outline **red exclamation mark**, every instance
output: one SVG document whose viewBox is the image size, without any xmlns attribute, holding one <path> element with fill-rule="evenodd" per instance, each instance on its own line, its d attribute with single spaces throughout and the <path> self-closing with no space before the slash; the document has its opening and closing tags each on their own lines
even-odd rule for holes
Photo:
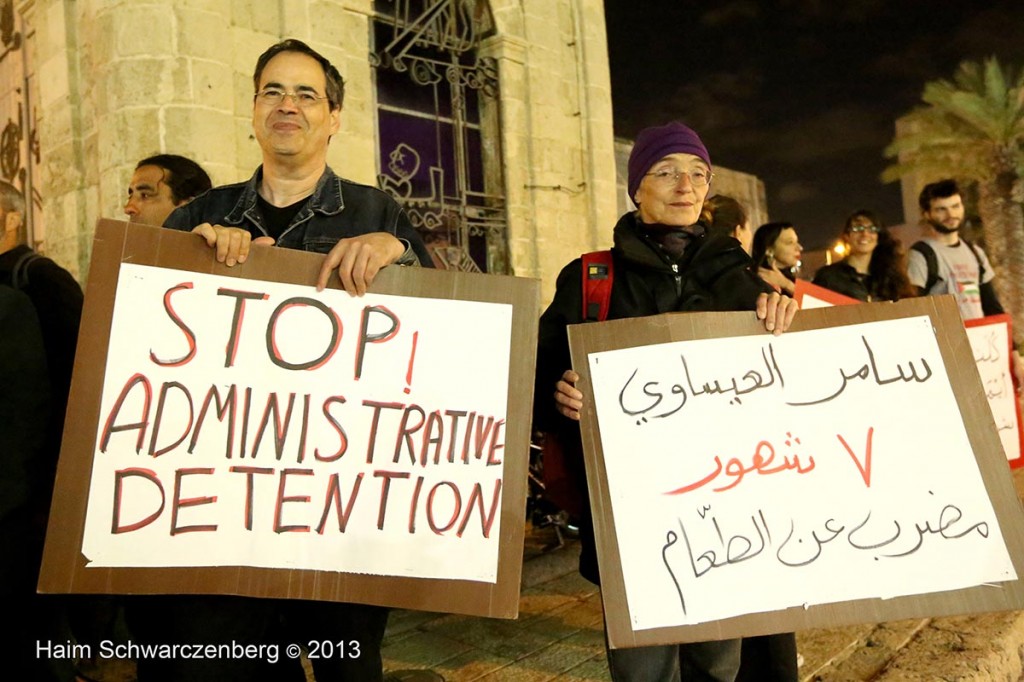
<svg viewBox="0 0 1024 682">
<path fill-rule="evenodd" d="M 405 394 L 409 394 L 411 391 L 411 384 L 418 339 L 418 330 L 412 334 L 412 345 L 406 377 L 406 382 L 407 386 L 403 389 Z"/>
</svg>

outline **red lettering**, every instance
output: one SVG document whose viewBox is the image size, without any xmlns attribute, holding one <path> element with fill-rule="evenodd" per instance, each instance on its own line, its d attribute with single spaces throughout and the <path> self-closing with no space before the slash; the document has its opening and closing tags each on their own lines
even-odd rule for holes
<svg viewBox="0 0 1024 682">
<path fill-rule="evenodd" d="M 236 385 L 232 384 L 228 390 L 227 395 L 222 402 L 220 393 L 216 385 L 212 385 L 205 398 L 201 407 L 187 451 L 190 455 L 195 448 L 208 410 L 212 400 L 216 403 L 215 413 L 219 421 L 223 422 L 225 416 L 229 416 L 225 453 L 226 459 L 231 459 L 235 427 Z"/>
<path fill-rule="evenodd" d="M 276 458 L 279 462 L 282 457 L 296 394 L 291 392 L 289 395 L 286 413 L 282 422 L 278 400 L 278 393 L 270 393 L 253 444 L 251 458 L 256 458 L 259 447 L 272 415 L 274 420 L 274 441 Z"/>
<path fill-rule="evenodd" d="M 382 530 L 385 522 L 386 514 L 386 509 L 390 491 L 391 480 L 394 478 L 406 479 L 410 477 L 409 472 L 396 472 L 381 470 L 376 470 L 373 477 L 382 478 L 381 494 L 378 514 L 377 529 Z"/>
<path fill-rule="evenodd" d="M 235 303 L 231 331 L 226 347 L 225 362 L 225 367 L 232 367 L 234 363 L 244 317 L 246 300 L 266 300 L 269 296 L 264 293 L 235 290 L 224 288 L 218 288 L 217 295 L 222 296 L 235 297 Z"/>
<path fill-rule="evenodd" d="M 872 453 L 873 441 L 873 427 L 869 427 L 867 432 L 866 441 L 866 448 L 863 463 L 857 456 L 852 449 L 841 435 L 837 434 L 837 437 L 855 464 L 863 480 L 866 487 L 870 488 L 871 482 Z"/>
<path fill-rule="evenodd" d="M 415 464 L 417 460 L 415 449 L 412 438 L 412 434 L 419 430 L 424 425 L 425 413 L 418 405 L 409 405 L 405 409 L 396 438 L 393 462 L 397 464 L 401 455 L 402 443 L 404 442 L 408 451 L 411 463 Z M 419 421 L 415 425 L 410 427 L 408 424 L 410 415 L 414 412 L 418 413 L 419 417 Z"/>
<path fill-rule="evenodd" d="M 453 482 L 447 481 L 441 481 L 432 487 L 427 499 L 427 516 L 428 524 L 435 534 L 439 535 L 451 529 L 457 521 L 462 508 L 461 495 L 458 488 Z M 439 527 L 434 520 L 434 498 L 436 493 L 441 486 L 446 486 L 452 491 L 454 504 L 452 515 L 448 523 L 444 527 Z"/>
<path fill-rule="evenodd" d="M 234 466 L 228 470 L 233 473 L 241 473 L 246 475 L 246 494 L 244 516 L 245 526 L 246 530 L 252 530 L 252 517 L 254 490 L 254 475 L 258 474 L 263 475 L 267 475 L 274 474 L 274 468 L 264 467 Z"/>
<path fill-rule="evenodd" d="M 324 401 L 322 409 L 325 416 L 335 429 L 338 434 L 340 442 L 339 447 L 332 455 L 321 455 L 319 449 L 314 449 L 314 458 L 319 461 L 331 462 L 335 461 L 344 455 L 347 450 L 348 444 L 348 440 L 347 435 L 344 429 L 337 419 L 331 414 L 329 409 L 332 404 L 344 404 L 346 401 L 343 396 L 333 396 L 328 398 Z"/>
<path fill-rule="evenodd" d="M 115 432 L 134 430 L 139 430 L 135 450 L 137 454 L 141 451 L 145 437 L 146 429 L 149 422 L 149 413 L 152 395 L 151 384 L 143 374 L 137 373 L 127 381 L 115 403 L 105 423 L 101 440 L 100 451 L 106 453 L 111 435 Z M 119 414 L 128 395 L 136 385 L 142 385 L 144 392 L 144 401 L 142 413 L 139 421 L 121 425 L 114 425 L 115 419 Z"/>
<path fill-rule="evenodd" d="M 186 387 L 177 381 L 163 383 L 159 394 L 156 413 L 153 425 L 148 453 L 154 457 L 158 457 L 174 449 L 187 438 L 192 427 L 194 411 L 191 395 Z M 178 439 L 171 444 L 157 450 L 156 445 L 162 422 L 163 413 L 168 391 L 172 388 L 176 388 L 184 395 L 188 406 L 188 420 L 184 430 Z"/>
<path fill-rule="evenodd" d="M 348 503 L 342 512 L 342 501 L 340 491 L 339 477 L 337 473 L 331 475 L 329 481 L 323 513 L 316 532 L 322 535 L 326 525 L 329 511 L 333 503 L 337 511 L 338 525 L 339 532 L 344 533 L 356 498 L 358 494 L 364 474 L 362 472 L 357 475 L 348 499 Z"/>
<path fill-rule="evenodd" d="M 174 360 L 162 360 L 157 357 L 151 348 L 150 357 L 151 361 L 158 365 L 168 367 L 176 367 L 186 364 L 194 358 L 197 346 L 195 334 L 181 319 L 174 309 L 170 300 L 173 293 L 183 290 L 190 290 L 194 287 L 192 282 L 185 282 L 168 289 L 165 293 L 163 299 L 163 305 L 167 314 L 185 336 L 189 349 L 185 355 Z"/>
<path fill-rule="evenodd" d="M 185 476 L 198 475 L 210 475 L 214 473 L 214 468 L 183 468 L 175 471 L 175 481 L 171 512 L 171 536 L 188 532 L 202 532 L 217 531 L 217 524 L 181 526 L 178 525 L 178 514 L 180 508 L 210 504 L 216 502 L 217 496 L 204 496 L 181 499 L 182 480 Z"/>
<path fill-rule="evenodd" d="M 466 512 L 457 531 L 457 536 L 461 538 L 469 523 L 474 504 L 476 504 L 480 514 L 482 534 L 484 538 L 489 538 L 492 525 L 498 509 L 502 484 L 502 480 L 498 478 L 495 482 L 489 513 L 485 514 L 483 504 L 482 484 L 475 482 L 466 506 Z"/>
<path fill-rule="evenodd" d="M 266 332 L 266 344 L 268 353 L 272 362 L 276 365 L 285 369 L 294 370 L 315 370 L 327 363 L 337 350 L 340 343 L 342 329 L 341 320 L 334 311 L 323 303 L 315 299 L 303 297 L 295 297 L 283 301 L 274 311 L 269 320 Z M 293 363 L 283 359 L 276 342 L 276 326 L 279 318 L 287 309 L 298 306 L 305 306 L 313 308 L 322 312 L 331 324 L 331 335 L 329 343 L 321 355 L 314 359 L 303 362 Z"/>
<path fill-rule="evenodd" d="M 287 477 L 291 475 L 312 476 L 314 473 L 312 469 L 303 469 L 285 468 L 280 473 L 278 491 L 275 508 L 274 521 L 274 533 L 297 532 L 309 532 L 310 527 L 305 525 L 282 525 L 281 519 L 283 510 L 283 505 L 288 502 L 302 502 L 307 503 L 312 499 L 308 496 L 285 496 L 285 489 Z"/>
<path fill-rule="evenodd" d="M 385 306 L 365 306 L 362 312 L 360 334 L 357 346 L 354 379 L 360 380 L 362 373 L 366 346 L 371 343 L 384 343 L 395 337 L 400 329 L 400 322 L 398 317 Z M 370 318 L 373 313 L 386 317 L 390 321 L 390 326 L 386 331 L 377 333 L 369 333 Z"/>
<path fill-rule="evenodd" d="M 165 494 L 162 484 L 154 471 L 137 467 L 114 471 L 114 494 L 111 533 L 116 534 L 134 531 L 147 526 L 159 517 L 165 507 Z M 125 525 L 121 524 L 121 511 L 124 479 L 135 477 L 149 481 L 156 486 L 160 496 L 160 503 L 158 509 L 148 516 L 137 522 Z"/>
</svg>

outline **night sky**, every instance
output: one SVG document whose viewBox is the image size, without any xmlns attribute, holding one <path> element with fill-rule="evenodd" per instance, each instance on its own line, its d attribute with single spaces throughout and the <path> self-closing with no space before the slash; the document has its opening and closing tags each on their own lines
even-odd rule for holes
<svg viewBox="0 0 1024 682">
<path fill-rule="evenodd" d="M 707 146 L 714 164 L 758 175 L 766 185 L 770 218 L 794 222 L 805 248 L 821 248 L 838 235 L 844 217 L 858 208 L 875 209 L 889 225 L 903 222 L 898 183 L 883 185 L 878 177 L 887 164 L 882 151 L 893 140 L 895 119 L 918 104 L 926 81 L 951 77 L 960 61 L 996 55 L 1002 63 L 1024 66 L 1024 2 L 914 2 L 859 0 L 755 2 L 744 0 L 694 2 L 675 0 L 605 0 L 616 136 L 631 138 L 643 127 L 680 119 L 698 130 Z"/>
</svg>

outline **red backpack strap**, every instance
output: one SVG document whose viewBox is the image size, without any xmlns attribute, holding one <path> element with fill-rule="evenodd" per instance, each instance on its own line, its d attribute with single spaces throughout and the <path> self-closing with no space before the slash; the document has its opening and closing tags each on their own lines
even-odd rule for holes
<svg viewBox="0 0 1024 682">
<path fill-rule="evenodd" d="M 583 317 L 585 321 L 602 321 L 607 319 L 614 275 L 612 255 L 610 250 L 587 253 L 582 255 Z"/>
</svg>

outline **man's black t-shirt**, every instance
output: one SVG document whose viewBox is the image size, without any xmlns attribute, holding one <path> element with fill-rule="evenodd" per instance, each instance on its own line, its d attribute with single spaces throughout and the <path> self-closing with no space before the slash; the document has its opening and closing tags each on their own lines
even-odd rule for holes
<svg viewBox="0 0 1024 682">
<path fill-rule="evenodd" d="M 299 210 L 309 201 L 309 197 L 304 198 L 288 206 L 282 207 L 277 207 L 271 204 L 261 196 L 257 196 L 257 200 L 260 211 L 265 220 L 264 226 L 271 237 L 278 240 L 288 227 Z"/>
</svg>

